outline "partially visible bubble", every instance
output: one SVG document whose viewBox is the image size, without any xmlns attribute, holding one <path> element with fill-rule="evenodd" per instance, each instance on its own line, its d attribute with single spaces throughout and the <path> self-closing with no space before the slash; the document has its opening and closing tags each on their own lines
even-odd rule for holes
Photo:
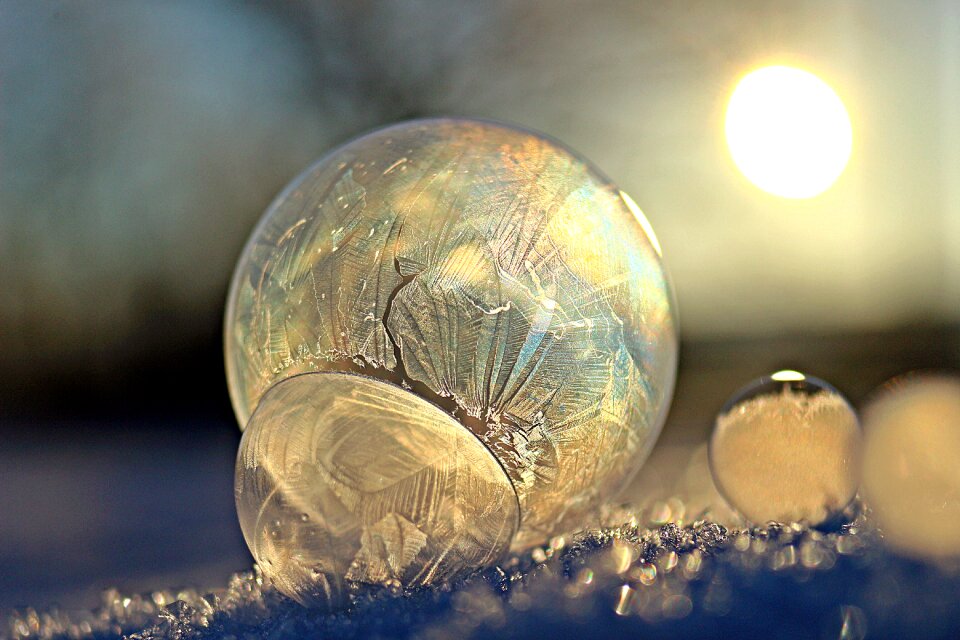
<svg viewBox="0 0 960 640">
<path fill-rule="evenodd" d="M 865 410 L 865 431 L 867 442 L 863 480 L 865 497 L 884 533 L 884 540 L 893 547 L 910 555 L 943 560 L 960 557 L 960 377 L 939 375 L 913 375 L 891 381 Z"/>
</svg>

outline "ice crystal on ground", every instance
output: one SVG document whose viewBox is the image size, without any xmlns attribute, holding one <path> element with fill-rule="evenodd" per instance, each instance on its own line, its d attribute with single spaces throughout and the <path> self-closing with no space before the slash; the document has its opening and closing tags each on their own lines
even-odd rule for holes
<svg viewBox="0 0 960 640">
<path fill-rule="evenodd" d="M 209 591 L 160 591 L 130 598 L 109 590 L 100 609 L 83 613 L 21 611 L 10 615 L 4 630 L 9 638 L 128 638 L 140 640 L 199 638 L 408 637 L 434 638 L 569 637 L 643 633 L 644 637 L 866 637 L 948 637 L 960 624 L 960 613 L 955 596 L 960 588 L 958 568 L 920 563 L 891 554 L 881 545 L 881 535 L 864 514 L 831 531 L 775 522 L 761 527 L 730 529 L 711 521 L 653 523 L 657 514 L 623 508 L 606 509 L 597 528 L 553 538 L 549 543 L 456 583 L 410 591 L 397 586 L 377 589 L 353 588 L 347 609 L 331 613 L 305 608 L 279 594 L 256 568 L 234 575 L 225 588 Z"/>
</svg>

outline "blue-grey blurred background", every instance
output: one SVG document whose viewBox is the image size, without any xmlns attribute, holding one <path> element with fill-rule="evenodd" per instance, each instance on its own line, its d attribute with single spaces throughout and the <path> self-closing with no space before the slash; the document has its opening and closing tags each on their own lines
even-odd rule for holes
<svg viewBox="0 0 960 640">
<path fill-rule="evenodd" d="M 888 376 L 915 367 L 960 367 L 960 5 L 952 0 L 589 2 L 322 1 L 111 1 L 0 0 L 0 606 L 91 606 L 105 585 L 139 590 L 218 580 L 250 563 L 236 525 L 232 501 L 232 465 L 239 434 L 230 412 L 221 365 L 220 327 L 227 282 L 243 242 L 266 205 L 284 184 L 329 148 L 373 127 L 411 117 L 446 114 L 502 119 L 551 134 L 589 157 L 638 202 L 658 234 L 677 292 L 684 343 L 677 402 L 646 481 L 669 487 L 670 450 L 700 442 L 725 395 L 768 368 L 790 365 L 830 379 L 857 401 Z M 854 127 L 854 149 L 847 171 L 829 191 L 811 200 L 783 200 L 754 188 L 732 164 L 723 136 L 724 106 L 739 76 L 772 62 L 799 65 L 826 79 L 846 103 Z"/>
</svg>

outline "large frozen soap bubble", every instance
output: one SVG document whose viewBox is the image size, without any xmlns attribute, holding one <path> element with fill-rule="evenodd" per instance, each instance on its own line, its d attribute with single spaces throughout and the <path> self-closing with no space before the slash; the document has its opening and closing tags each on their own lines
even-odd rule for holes
<svg viewBox="0 0 960 640">
<path fill-rule="evenodd" d="M 556 142 L 525 131 L 486 122 L 442 119 L 410 122 L 377 131 L 341 147 L 295 180 L 269 208 L 237 265 L 227 307 L 225 350 L 231 398 L 244 433 L 237 464 L 236 499 L 242 530 L 257 562 L 283 592 L 304 603 L 337 604 L 352 583 L 426 585 L 498 561 L 508 550 L 528 548 L 579 522 L 590 509 L 617 492 L 645 460 L 665 419 L 676 371 L 677 328 L 659 248 L 640 209 L 592 166 Z"/>
</svg>

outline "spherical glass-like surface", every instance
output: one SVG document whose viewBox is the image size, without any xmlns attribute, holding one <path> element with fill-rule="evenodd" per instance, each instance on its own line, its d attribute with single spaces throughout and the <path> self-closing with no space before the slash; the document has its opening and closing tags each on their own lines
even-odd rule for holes
<svg viewBox="0 0 960 640">
<path fill-rule="evenodd" d="M 716 486 L 727 502 L 749 520 L 756 523 L 804 521 L 816 525 L 831 519 L 850 503 L 858 488 L 861 433 L 856 413 L 844 397 L 824 381 L 793 371 L 781 371 L 752 382 L 733 395 L 718 415 L 709 448 L 710 465 Z"/>
<path fill-rule="evenodd" d="M 238 461 L 237 501 L 245 537 L 267 573 L 321 574 L 328 585 L 342 579 L 378 582 L 384 575 L 408 585 L 455 571 L 434 561 L 449 549 L 465 563 L 492 561 L 503 549 L 529 547 L 574 524 L 600 500 L 614 494 L 644 461 L 663 423 L 675 376 L 678 334 L 657 242 L 637 206 L 583 159 L 539 135 L 492 123 L 446 119 L 410 122 L 374 132 L 337 150 L 296 179 L 267 211 L 238 264 L 228 301 L 225 346 L 230 392 L 241 427 L 249 425 Z M 272 531 L 266 518 L 305 506 L 311 523 L 322 522 L 327 533 L 315 536 L 327 559 L 262 541 Z M 501 487 L 508 486 L 516 501 L 517 521 L 512 523 L 507 506 L 500 509 L 506 542 L 487 525 L 466 522 Z M 393 485 L 375 499 L 351 490 L 402 468 L 417 469 L 417 480 Z M 472 454 L 442 464 L 426 451 L 448 456 L 451 441 Z M 392 569 L 343 571 L 376 555 Z M 389 404 L 406 426 L 394 430 L 382 414 Z M 416 432 L 409 422 L 425 421 L 424 444 L 408 445 Z M 263 502 L 272 491 L 293 507 L 274 510 Z M 295 376 L 303 392 L 290 396 L 279 383 Z M 290 540 L 297 523 L 280 516 L 283 541 Z M 302 432 L 296 452 L 284 436 Z M 367 400 L 346 404 L 349 388 Z M 498 548 L 469 551 L 466 541 Z M 364 459 L 365 464 L 342 465 L 340 459 Z M 377 526 L 394 532 L 386 543 Z M 452 514 L 454 527 L 437 524 Z"/>
</svg>

